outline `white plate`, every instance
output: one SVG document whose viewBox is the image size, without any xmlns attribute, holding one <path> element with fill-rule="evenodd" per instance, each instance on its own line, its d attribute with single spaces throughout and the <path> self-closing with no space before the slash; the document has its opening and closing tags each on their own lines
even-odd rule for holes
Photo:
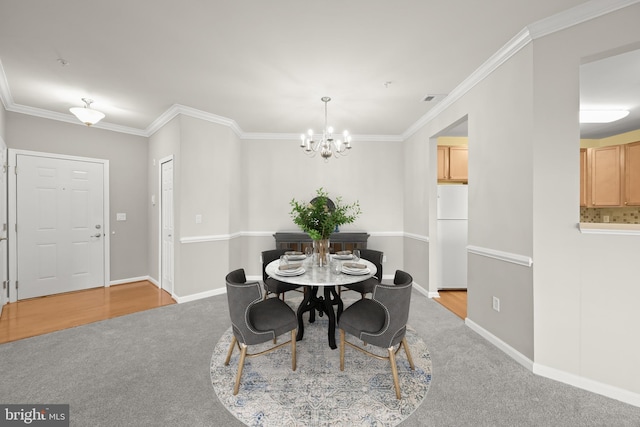
<svg viewBox="0 0 640 427">
<path fill-rule="evenodd" d="M 291 261 L 302 260 L 306 259 L 306 257 L 303 253 L 302 255 L 287 255 L 287 258 Z"/>
<path fill-rule="evenodd" d="M 303 268 L 297 268 L 299 269 L 291 270 L 283 270 L 277 269 L 275 273 L 278 275 L 283 276 L 296 276 L 301 275 L 305 273 L 305 269 Z"/>
<path fill-rule="evenodd" d="M 365 275 L 370 274 L 370 270 L 369 268 L 361 269 L 354 269 L 343 266 L 342 271 L 343 273 L 351 275 Z"/>
<path fill-rule="evenodd" d="M 340 260 L 348 260 L 353 259 L 353 255 L 351 254 L 347 254 L 349 255 L 333 255 L 334 258 Z"/>
</svg>

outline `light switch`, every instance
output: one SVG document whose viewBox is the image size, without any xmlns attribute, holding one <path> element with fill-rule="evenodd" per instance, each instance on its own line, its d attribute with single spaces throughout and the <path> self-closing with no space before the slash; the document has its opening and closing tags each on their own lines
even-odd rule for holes
<svg viewBox="0 0 640 427">
<path fill-rule="evenodd" d="M 117 213 L 116 221 L 126 221 L 126 213 Z"/>
<path fill-rule="evenodd" d="M 201 214 L 197 214 L 195 217 L 195 223 L 198 224 L 202 223 L 202 216 Z"/>
</svg>

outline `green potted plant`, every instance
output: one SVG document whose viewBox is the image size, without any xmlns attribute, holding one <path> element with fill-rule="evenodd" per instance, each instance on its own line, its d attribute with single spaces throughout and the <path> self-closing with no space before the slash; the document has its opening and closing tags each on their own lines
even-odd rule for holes
<svg viewBox="0 0 640 427">
<path fill-rule="evenodd" d="M 290 204 L 292 208 L 290 214 L 294 223 L 310 236 L 314 243 L 314 251 L 317 252 L 320 265 L 325 265 L 329 252 L 329 238 L 332 232 L 338 227 L 344 224 L 353 223 L 357 217 L 361 214 L 360 206 L 358 201 L 351 204 L 343 204 L 341 197 L 337 197 L 334 204 L 328 197 L 328 193 L 321 186 L 316 192 L 316 197 L 307 203 L 300 202 L 294 199 L 291 200 Z"/>
</svg>

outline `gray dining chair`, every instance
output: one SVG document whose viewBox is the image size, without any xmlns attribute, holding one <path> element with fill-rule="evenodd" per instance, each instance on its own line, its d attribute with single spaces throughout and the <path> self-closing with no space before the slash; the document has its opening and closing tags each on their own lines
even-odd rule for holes
<svg viewBox="0 0 640 427">
<path fill-rule="evenodd" d="M 364 299 L 366 294 L 372 293 L 376 285 L 380 284 L 383 276 L 383 269 L 382 265 L 384 253 L 380 251 L 371 249 L 360 249 L 360 258 L 364 259 L 372 263 L 376 266 L 377 271 L 375 275 L 361 282 L 340 287 L 339 294 L 341 294 L 342 290 L 349 290 L 359 292 Z"/>
<path fill-rule="evenodd" d="M 262 262 L 263 284 L 265 292 L 264 295 L 265 300 L 269 294 L 274 294 L 278 297 L 282 296 L 282 300 L 284 301 L 284 297 L 286 292 L 300 289 L 300 286 L 286 283 L 269 276 L 266 271 L 266 266 L 273 261 L 278 259 L 288 251 L 292 249 L 274 249 L 261 252 Z"/>
<path fill-rule="evenodd" d="M 389 360 L 391 368 L 397 400 L 401 398 L 397 367 L 395 356 L 403 347 L 411 369 L 415 370 L 412 356 L 405 337 L 413 282 L 412 275 L 398 269 L 395 274 L 393 285 L 387 285 L 379 284 L 375 286 L 372 298 L 359 300 L 344 310 L 339 320 L 338 325 L 340 332 L 340 370 L 344 371 L 345 344 L 375 358 L 383 360 Z M 369 344 L 388 349 L 388 357 L 376 355 L 353 343 L 346 341 L 345 336 L 346 332 Z"/>
<path fill-rule="evenodd" d="M 265 354 L 289 344 L 291 345 L 292 361 L 292 370 L 296 371 L 296 347 L 297 317 L 293 310 L 284 302 L 277 298 L 262 299 L 259 281 L 247 282 L 244 269 L 238 269 L 229 273 L 225 278 L 229 310 L 232 325 L 233 337 L 224 364 L 228 367 L 233 352 L 236 346 L 240 349 L 240 356 L 233 395 L 238 394 L 240 382 L 246 357 L 253 357 Z M 290 340 L 274 346 L 258 353 L 248 354 L 248 346 L 275 340 L 276 337 L 290 331 L 291 333 Z"/>
</svg>

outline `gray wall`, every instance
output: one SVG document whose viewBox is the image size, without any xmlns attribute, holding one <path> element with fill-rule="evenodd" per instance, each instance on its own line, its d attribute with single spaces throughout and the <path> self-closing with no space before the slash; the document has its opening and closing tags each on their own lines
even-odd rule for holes
<svg viewBox="0 0 640 427">
<path fill-rule="evenodd" d="M 330 198 L 342 197 L 344 204 L 359 201 L 363 214 L 352 224 L 341 226 L 341 231 L 363 230 L 370 233 L 369 247 L 384 251 L 387 259 L 384 267 L 386 276 L 403 267 L 403 248 L 402 243 L 403 217 L 402 213 L 403 195 L 402 144 L 397 142 L 353 141 L 353 148 L 348 156 L 337 159 L 333 158 L 326 162 L 319 157 L 308 158 L 299 147 L 299 141 L 287 140 L 244 140 L 242 165 L 247 181 L 244 197 L 247 204 L 247 233 L 266 234 L 263 238 L 256 237 L 244 261 L 253 275 L 261 274 L 259 259 L 255 254 L 274 246 L 272 232 L 298 230 L 289 214 L 291 209 L 290 202 L 293 198 L 301 201 L 315 198 L 317 188 L 322 187 L 328 191 Z"/>
<path fill-rule="evenodd" d="M 640 13 L 640 3 L 548 36 L 534 42 L 534 108 L 535 126 L 533 130 L 532 154 L 534 158 L 533 192 L 535 360 L 539 370 L 552 369 L 640 394 L 640 342 L 637 338 L 637 307 L 640 296 L 638 281 L 640 274 L 640 236 L 602 235 L 581 234 L 576 228 L 579 217 L 579 129 L 576 112 L 579 101 L 579 65 L 594 58 L 640 48 L 640 27 L 636 24 Z"/>
<path fill-rule="evenodd" d="M 147 138 L 66 123 L 15 113 L 7 112 L 5 143 L 9 148 L 50 153 L 105 159 L 109 160 L 110 172 L 110 225 L 112 233 L 110 237 L 110 273 L 111 281 L 116 281 L 147 276 L 147 246 L 148 242 L 147 227 L 147 166 L 148 149 Z M 127 214 L 127 221 L 116 221 L 116 215 L 119 211 Z"/>
<path fill-rule="evenodd" d="M 342 196 L 345 203 L 360 202 L 364 214 L 354 224 L 345 226 L 341 230 L 368 230 L 371 234 L 370 245 L 386 252 L 385 274 L 389 275 L 402 266 L 403 252 L 402 225 L 402 143 L 357 142 L 351 156 L 326 162 L 318 158 L 308 159 L 299 148 L 297 141 L 263 140 L 240 140 L 228 127 L 180 114 L 150 138 L 149 159 L 149 198 L 158 192 L 158 159 L 173 154 L 175 163 L 174 196 L 176 209 L 174 294 L 179 298 L 191 298 L 224 289 L 224 275 L 230 270 L 243 267 L 249 276 L 261 276 L 260 252 L 274 247 L 273 232 L 297 229 L 289 216 L 291 199 L 310 200 L 319 186 L 327 189 L 332 197 Z M 149 274 L 159 282 L 158 247 L 158 206 L 149 208 Z M 195 215 L 202 215 L 202 223 L 195 224 Z"/>
</svg>

